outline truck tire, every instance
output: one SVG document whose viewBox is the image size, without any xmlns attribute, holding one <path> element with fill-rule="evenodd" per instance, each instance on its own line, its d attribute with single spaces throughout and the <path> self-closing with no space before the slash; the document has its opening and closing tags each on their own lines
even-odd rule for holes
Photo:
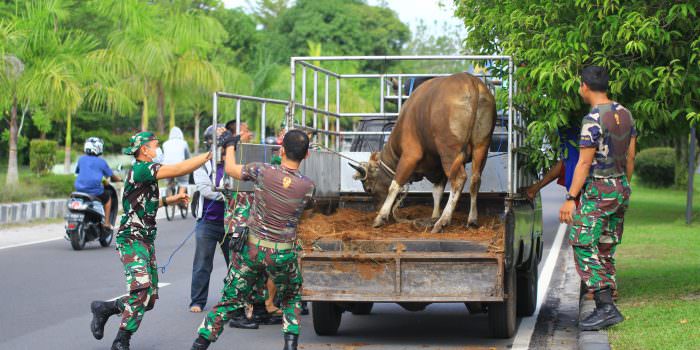
<svg viewBox="0 0 700 350">
<path fill-rule="evenodd" d="M 371 313 L 373 306 L 373 302 L 357 302 L 359 303 L 354 303 L 351 308 L 351 311 L 353 315 L 368 315 Z"/>
<path fill-rule="evenodd" d="M 516 291 L 516 274 L 515 269 L 510 269 L 506 270 L 506 276 L 504 279 L 505 291 L 507 298 L 503 302 L 489 303 L 488 308 L 489 327 L 493 337 L 498 338 L 510 338 L 514 335 L 516 324 L 517 292 Z"/>
<path fill-rule="evenodd" d="M 517 272 L 517 316 L 522 317 L 532 316 L 534 313 L 537 305 L 538 291 L 538 270 L 535 256 L 531 256 L 528 268 L 525 270 L 521 270 Z"/>
<path fill-rule="evenodd" d="M 322 336 L 336 335 L 342 318 L 342 311 L 335 303 L 329 302 L 320 302 L 314 301 L 312 304 L 312 316 L 314 329 L 317 335 Z"/>
</svg>

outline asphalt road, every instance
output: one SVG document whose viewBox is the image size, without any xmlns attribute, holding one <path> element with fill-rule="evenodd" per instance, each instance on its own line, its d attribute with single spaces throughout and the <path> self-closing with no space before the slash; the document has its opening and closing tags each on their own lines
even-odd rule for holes
<svg viewBox="0 0 700 350">
<path fill-rule="evenodd" d="M 116 251 L 112 248 L 101 248 L 98 243 L 92 241 L 82 252 L 73 251 L 67 241 L 59 240 L 37 244 L 0 250 L 0 299 L 2 303 L 0 315 L 0 349 L 108 349 L 117 330 L 118 320 L 113 317 L 107 325 L 103 341 L 93 339 L 89 330 L 90 315 L 89 306 L 91 300 L 115 298 L 125 293 L 123 275 Z M 378 304 L 369 316 L 355 316 L 345 312 L 337 337 L 319 337 L 314 333 L 310 316 L 303 316 L 300 349 L 395 349 L 508 348 L 513 341 L 488 338 L 487 318 L 485 314 L 469 315 L 463 304 L 432 304 L 423 312 L 409 312 L 394 304 Z M 168 283 L 160 289 L 160 297 L 154 310 L 146 314 L 139 330 L 132 339 L 132 349 L 189 349 L 203 315 L 188 312 L 191 267 L 194 250 L 194 240 L 190 240 L 175 257 L 165 273 L 161 275 L 161 283 Z M 212 349 L 278 349 L 282 347 L 282 338 L 279 326 L 264 326 L 258 330 L 242 330 L 226 328 L 222 337 Z M 173 222 L 159 221 L 159 234 L 156 243 L 159 264 L 164 264 L 172 251 L 193 229 L 194 221 L 181 219 Z M 558 186 L 550 186 L 543 191 L 545 239 L 545 259 L 549 251 L 558 226 L 556 214 L 564 192 Z M 225 274 L 224 258 L 217 254 L 207 309 L 215 303 Z"/>
</svg>

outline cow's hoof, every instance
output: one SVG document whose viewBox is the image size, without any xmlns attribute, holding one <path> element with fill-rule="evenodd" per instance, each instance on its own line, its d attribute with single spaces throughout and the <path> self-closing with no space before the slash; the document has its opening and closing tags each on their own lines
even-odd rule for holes
<svg viewBox="0 0 700 350">
<path fill-rule="evenodd" d="M 386 219 L 380 216 L 377 216 L 374 221 L 373 226 L 374 228 L 378 228 L 382 226 L 386 223 Z"/>
<path fill-rule="evenodd" d="M 445 220 L 438 220 L 434 225 L 432 230 L 431 233 L 440 233 L 445 226 L 449 225 L 449 221 Z"/>
<path fill-rule="evenodd" d="M 472 220 L 468 221 L 467 226 L 469 228 L 476 228 L 480 227 L 478 223 L 479 222 L 475 220 L 471 221 Z"/>
</svg>

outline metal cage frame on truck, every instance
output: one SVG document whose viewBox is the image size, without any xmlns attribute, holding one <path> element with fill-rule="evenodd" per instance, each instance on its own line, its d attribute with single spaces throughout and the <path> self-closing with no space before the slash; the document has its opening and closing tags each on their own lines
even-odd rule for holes
<svg viewBox="0 0 700 350">
<path fill-rule="evenodd" d="M 323 138 L 322 147 L 329 148 L 333 140 L 333 150 L 340 151 L 343 138 L 364 135 L 389 135 L 389 131 L 342 131 L 340 121 L 344 118 L 398 117 L 404 100 L 409 97 L 402 90 L 404 78 L 431 76 L 446 76 L 453 73 L 447 72 L 421 73 L 388 73 L 342 74 L 315 65 L 311 62 L 356 61 L 380 61 L 384 62 L 405 61 L 457 61 L 482 63 L 485 68 L 494 62 L 502 62 L 506 68 L 506 76 L 497 76 L 507 87 L 507 127 L 494 131 L 494 136 L 507 136 L 507 146 L 504 154 L 507 158 L 507 179 L 504 191 L 511 197 L 516 196 L 519 188 L 528 182 L 529 176 L 520 166 L 516 151 L 523 144 L 525 125 L 520 113 L 513 106 L 514 97 L 517 92 L 517 83 L 513 79 L 516 67 L 511 56 L 493 55 L 457 55 L 453 56 L 335 56 L 313 57 L 292 57 L 290 61 L 291 79 L 289 101 L 223 92 L 214 92 L 213 97 L 213 125 L 219 121 L 219 99 L 231 99 L 236 101 L 235 114 L 237 131 L 240 131 L 242 101 L 260 103 L 260 125 L 266 126 L 268 105 L 285 106 L 286 124 L 288 128 L 301 128 L 321 134 Z M 341 112 L 341 81 L 350 79 L 378 79 L 380 83 L 379 112 Z M 398 91 L 396 95 L 386 94 L 387 88 L 391 78 L 398 80 Z M 396 99 L 397 112 L 386 112 L 386 99 Z M 334 79 L 335 111 L 330 110 L 331 79 Z M 319 107 L 320 79 L 323 79 L 323 107 Z M 310 90 L 307 86 L 308 71 L 312 71 L 313 77 Z M 266 136 L 266 127 L 261 127 L 260 132 L 260 139 L 264 141 Z M 478 76 L 485 81 L 493 76 L 482 74 Z M 331 130 L 331 118 L 335 118 L 335 130 Z M 218 150 L 214 139 L 214 157 Z M 319 115 L 323 118 L 321 126 L 319 123 Z M 310 91 L 311 101 L 306 102 Z M 297 73 L 300 67 L 301 74 Z"/>
<path fill-rule="evenodd" d="M 219 106 L 222 99 L 234 100 L 237 131 L 240 131 L 242 103 L 259 104 L 260 138 L 264 143 L 269 108 L 283 109 L 287 128 L 298 128 L 314 133 L 313 142 L 315 148 L 299 169 L 316 183 L 316 199 L 337 203 L 364 192 L 359 182 L 351 178 L 354 172 L 346 163 L 346 158 L 363 161 L 369 157 L 369 152 L 346 152 L 342 147 L 347 138 L 390 135 L 390 131 L 341 130 L 341 119 L 372 118 L 397 118 L 405 99 L 410 98 L 403 90 L 403 81 L 412 77 L 447 76 L 455 72 L 421 72 L 415 73 L 391 72 L 348 74 L 335 72 L 314 63 L 341 61 L 371 62 L 422 61 L 449 61 L 496 66 L 491 73 L 475 74 L 486 82 L 495 94 L 497 89 L 493 80 L 497 80 L 500 90 L 507 93 L 506 105 L 500 108 L 508 121 L 496 127 L 493 138 L 508 142 L 504 152 L 499 145 L 489 152 L 489 159 L 483 172 L 479 200 L 485 203 L 480 208 L 494 208 L 500 213 L 503 223 L 503 251 L 498 253 L 487 252 L 482 243 L 468 241 L 428 240 L 386 240 L 378 245 L 382 250 L 360 257 L 343 254 L 345 242 L 335 241 L 320 243 L 321 250 L 305 254 L 301 261 L 305 284 L 303 299 L 314 302 L 314 328 L 318 334 L 329 335 L 337 331 L 342 310 L 361 312 L 372 302 L 396 302 L 409 309 L 416 305 L 434 302 L 475 302 L 487 305 L 491 329 L 496 337 L 511 337 L 514 331 L 517 293 L 517 312 L 521 315 L 532 314 L 536 297 L 537 267 L 542 255 L 541 201 L 529 201 L 521 190 L 532 180 L 517 158 L 517 149 L 524 141 L 525 122 L 513 106 L 518 84 L 514 81 L 515 66 L 511 56 L 464 55 L 460 56 L 372 56 L 292 57 L 290 62 L 291 76 L 289 101 L 221 92 L 213 93 L 213 125 L 220 121 Z M 379 83 L 379 111 L 349 112 L 341 110 L 343 79 L 376 79 Z M 278 146 L 245 144 L 238 148 L 238 159 L 244 161 L 268 161 L 268 155 Z M 369 281 L 351 270 L 366 265 L 374 269 L 376 264 L 381 264 L 379 273 Z M 418 198 L 431 187 L 417 183 L 410 186 L 409 197 Z M 420 276 L 436 269 L 440 272 L 432 280 Z M 238 183 L 233 187 L 243 191 L 251 190 L 250 184 Z M 215 139 L 213 148 L 215 160 L 221 158 Z M 387 101 L 393 101 L 397 112 L 388 112 Z M 461 276 L 457 284 L 450 276 Z M 396 83 L 396 92 L 391 91 L 392 81 Z M 335 108 L 331 111 L 331 95 L 334 99 Z M 335 271 L 339 267 L 352 272 Z"/>
</svg>

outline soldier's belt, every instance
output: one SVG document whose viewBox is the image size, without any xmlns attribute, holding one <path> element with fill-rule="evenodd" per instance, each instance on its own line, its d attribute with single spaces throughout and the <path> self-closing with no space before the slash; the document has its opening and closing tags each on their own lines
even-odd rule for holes
<svg viewBox="0 0 700 350">
<path fill-rule="evenodd" d="M 248 241 L 253 244 L 257 246 L 273 249 L 280 250 L 288 250 L 294 248 L 294 243 L 285 243 L 275 242 L 255 237 L 253 234 L 248 234 Z"/>
</svg>

